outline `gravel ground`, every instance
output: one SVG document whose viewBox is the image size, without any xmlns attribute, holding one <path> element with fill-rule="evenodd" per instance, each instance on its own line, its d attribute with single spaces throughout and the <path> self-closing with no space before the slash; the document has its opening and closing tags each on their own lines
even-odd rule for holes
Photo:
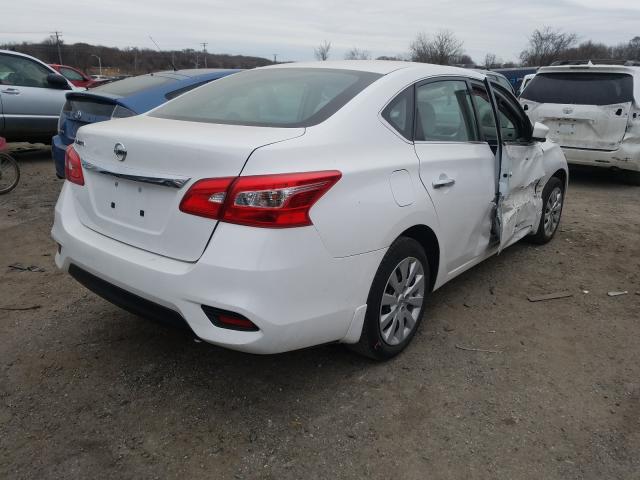
<svg viewBox="0 0 640 480">
<path fill-rule="evenodd" d="M 560 230 L 554 242 L 542 247 L 520 243 L 468 272 L 432 295 L 422 327 L 406 352 L 389 363 L 374 363 L 336 345 L 272 356 L 253 356 L 220 349 L 128 314 L 92 294 L 55 268 L 50 233 L 54 204 L 62 182 L 55 179 L 47 149 L 18 153 L 24 176 L 16 190 L 0 198 L 0 308 L 35 307 L 20 311 L 0 310 L 0 478 L 204 478 L 229 479 L 348 478 L 458 479 L 463 478 L 532 479 L 640 479 L 640 294 L 640 187 L 626 186 L 605 173 L 574 172 Z M 531 304 L 526 296 L 568 290 L 573 297 Z M 17 271 L 8 265 L 40 266 L 45 271 Z M 608 297 L 607 291 L 629 291 L 624 296 Z M 455 346 L 497 351 L 489 353 L 459 349 Z"/>
</svg>

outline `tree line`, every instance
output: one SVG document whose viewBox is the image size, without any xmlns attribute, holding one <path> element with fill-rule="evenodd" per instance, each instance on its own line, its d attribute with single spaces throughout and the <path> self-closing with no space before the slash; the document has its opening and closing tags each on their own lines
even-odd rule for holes
<svg viewBox="0 0 640 480">
<path fill-rule="evenodd" d="M 580 42 L 577 34 L 565 32 L 548 27 L 543 27 L 533 31 L 528 40 L 527 46 L 519 55 L 520 62 L 505 62 L 493 53 L 488 53 L 481 62 L 475 62 L 464 50 L 464 43 L 451 30 L 442 30 L 430 35 L 426 33 L 419 33 L 409 46 L 409 52 L 392 57 L 385 56 L 376 58 L 387 60 L 404 60 L 445 65 L 480 66 L 489 69 L 522 66 L 545 66 L 555 61 L 574 60 L 633 60 L 640 61 L 640 36 L 636 36 L 627 42 L 611 46 L 589 40 Z M 345 54 L 345 60 L 364 60 L 372 58 L 369 51 L 354 47 Z M 313 50 L 317 60 L 326 60 L 330 58 L 331 42 L 326 40 Z"/>
<path fill-rule="evenodd" d="M 109 47 L 84 43 L 66 44 L 61 42 L 60 49 L 60 56 L 63 64 L 73 66 L 87 72 L 98 73 L 98 56 L 103 69 L 122 74 L 143 74 L 162 70 L 181 69 L 204 68 L 251 68 L 273 64 L 271 60 L 259 57 L 210 53 L 191 49 L 163 51 L 141 48 L 125 48 Z M 0 49 L 12 50 L 33 56 L 47 63 L 59 63 L 60 59 L 55 37 L 40 42 L 9 43 L 0 45 Z"/>
</svg>

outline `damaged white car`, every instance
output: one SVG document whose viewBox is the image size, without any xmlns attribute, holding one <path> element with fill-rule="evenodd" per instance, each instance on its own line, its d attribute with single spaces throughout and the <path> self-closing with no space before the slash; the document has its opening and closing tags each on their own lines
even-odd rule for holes
<svg viewBox="0 0 640 480">
<path fill-rule="evenodd" d="M 560 220 L 568 175 L 565 159 L 558 145 L 544 140 L 548 129 L 539 123 L 533 127 L 512 93 L 470 70 L 406 62 L 352 61 L 281 65 L 243 72 L 200 87 L 146 114 L 82 127 L 66 156 L 66 180 L 56 207 L 52 234 L 59 246 L 55 263 L 97 294 L 137 314 L 184 324 L 200 338 L 220 346 L 255 353 L 275 353 L 331 342 L 342 342 L 371 357 L 384 360 L 397 354 L 408 345 L 423 317 L 427 295 L 467 269 L 526 236 L 541 244 L 553 238 Z"/>
<path fill-rule="evenodd" d="M 640 185 L 640 62 L 625 62 L 621 65 L 601 64 L 577 61 L 573 62 L 559 62 L 549 67 L 540 68 L 520 97 L 521 104 L 532 122 L 541 122 L 549 128 L 549 138 L 561 145 L 569 164 L 586 165 L 622 170 L 626 179 L 632 183 Z"/>
</svg>

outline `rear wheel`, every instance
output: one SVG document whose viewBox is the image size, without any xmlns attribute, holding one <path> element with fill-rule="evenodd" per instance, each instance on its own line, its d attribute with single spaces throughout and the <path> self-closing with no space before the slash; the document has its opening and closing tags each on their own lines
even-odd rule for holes
<svg viewBox="0 0 640 480">
<path fill-rule="evenodd" d="M 554 236 L 560 222 L 564 201 L 564 184 L 558 177 L 551 177 L 544 188 L 542 196 L 542 213 L 537 233 L 527 238 L 534 243 L 543 244 L 549 242 Z"/>
<path fill-rule="evenodd" d="M 10 191 L 17 185 L 20 177 L 20 170 L 17 161 L 9 155 L 5 153 L 0 153 L 0 194 L 8 193 Z"/>
<path fill-rule="evenodd" d="M 367 310 L 360 341 L 351 348 L 359 353 L 378 360 L 386 360 L 400 353 L 410 342 L 415 334 L 423 316 L 426 296 L 430 283 L 429 265 L 423 248 L 416 240 L 401 236 L 391 246 L 382 261 L 374 278 L 367 301 Z"/>
</svg>

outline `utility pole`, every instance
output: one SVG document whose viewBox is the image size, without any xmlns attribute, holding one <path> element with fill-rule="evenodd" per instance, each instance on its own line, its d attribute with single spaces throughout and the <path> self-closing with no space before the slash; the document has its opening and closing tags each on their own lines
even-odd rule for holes
<svg viewBox="0 0 640 480">
<path fill-rule="evenodd" d="M 277 55 L 279 54 L 275 53 L 273 55 L 273 63 L 276 64 L 277 62 Z"/>
<path fill-rule="evenodd" d="M 56 38 L 56 40 L 58 55 L 59 64 L 62 64 L 61 48 L 60 41 L 60 37 L 62 36 L 62 32 L 58 31 L 53 31 L 55 32 L 51 32 Z"/>
<path fill-rule="evenodd" d="M 206 47 L 208 43 L 206 42 L 202 42 L 201 44 L 203 47 L 204 63 L 204 67 L 207 68 L 207 52 Z"/>
</svg>

